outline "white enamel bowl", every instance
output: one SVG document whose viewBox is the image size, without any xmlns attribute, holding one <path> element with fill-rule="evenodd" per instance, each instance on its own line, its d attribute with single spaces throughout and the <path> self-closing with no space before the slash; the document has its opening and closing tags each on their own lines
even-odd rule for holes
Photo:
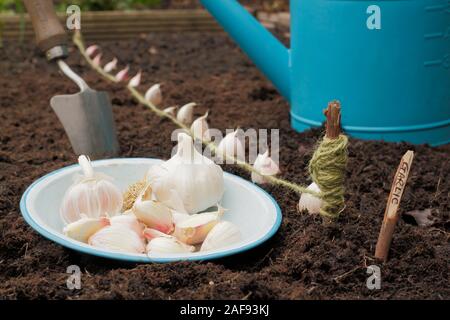
<svg viewBox="0 0 450 320">
<path fill-rule="evenodd" d="M 237 176 L 228 173 L 224 173 L 225 187 L 225 192 L 221 205 L 229 210 L 224 215 L 223 219 L 232 222 L 238 226 L 243 237 L 240 242 L 213 251 L 182 254 L 165 254 L 148 256 L 144 254 L 127 254 L 97 249 L 86 244 L 70 239 L 62 233 L 63 223 L 59 215 L 59 207 L 65 192 L 72 183 L 74 174 L 80 174 L 82 169 L 77 165 L 72 165 L 52 172 L 42 177 L 29 186 L 23 195 L 20 204 L 22 214 L 28 224 L 43 236 L 59 244 L 77 251 L 102 257 L 135 262 L 166 262 L 184 260 L 207 260 L 220 258 L 245 251 L 255 247 L 267 240 L 278 230 L 281 222 L 281 210 L 272 197 L 259 187 Z M 104 173 L 114 178 L 115 183 L 124 191 L 131 184 L 141 179 L 150 166 L 158 163 L 162 160 L 142 158 L 123 158 L 94 161 L 93 166 L 96 171 Z"/>
</svg>

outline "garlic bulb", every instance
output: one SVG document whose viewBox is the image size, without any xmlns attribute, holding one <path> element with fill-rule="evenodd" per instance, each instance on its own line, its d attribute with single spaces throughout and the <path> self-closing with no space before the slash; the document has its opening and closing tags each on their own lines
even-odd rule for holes
<svg viewBox="0 0 450 320">
<path fill-rule="evenodd" d="M 123 201 L 122 195 L 120 191 L 110 180 L 108 176 L 100 174 L 94 172 L 89 160 L 86 156 L 82 155 L 78 160 L 83 172 L 83 176 L 76 181 L 66 192 L 63 198 L 60 210 L 60 214 L 64 222 L 67 224 L 77 221 L 81 218 L 81 214 L 85 214 L 88 218 L 98 218 L 105 215 L 106 213 L 113 216 L 119 213 L 122 207 Z"/>
<path fill-rule="evenodd" d="M 131 229 L 123 225 L 111 225 L 101 229 L 89 238 L 88 243 L 93 246 L 102 249 L 122 252 L 129 253 L 145 253 L 145 242 L 143 238 Z"/>
<path fill-rule="evenodd" d="M 220 142 L 218 146 L 216 151 L 216 155 L 221 159 L 226 159 L 226 157 L 233 157 L 239 160 L 245 160 L 245 149 L 241 141 L 237 136 L 238 130 L 236 130 L 227 134 Z"/>
<path fill-rule="evenodd" d="M 198 118 L 192 123 L 191 128 L 192 133 L 195 138 L 201 141 L 204 141 L 209 142 L 211 139 L 209 128 L 207 121 L 208 113 L 210 112 L 206 112 L 203 116 Z"/>
<path fill-rule="evenodd" d="M 111 225 L 121 225 L 126 227 L 132 230 L 138 234 L 140 236 L 142 236 L 142 233 L 144 229 L 144 226 L 140 223 L 135 215 L 131 212 L 132 213 L 125 213 L 111 218 L 110 221 Z"/>
<path fill-rule="evenodd" d="M 147 174 L 147 181 L 152 186 L 154 195 L 156 199 L 172 209 L 180 212 L 197 213 L 217 204 L 222 197 L 224 190 L 223 170 L 211 160 L 200 154 L 195 148 L 193 144 L 193 139 L 185 133 L 179 133 L 178 138 L 178 147 L 177 152 L 172 158 L 160 165 L 151 167 Z"/>
<path fill-rule="evenodd" d="M 105 217 L 97 218 L 90 218 L 84 215 L 82 215 L 81 219 L 71 223 L 65 227 L 64 226 L 63 232 L 65 235 L 75 240 L 86 243 L 88 242 L 89 237 L 104 227 L 110 225 L 109 219 Z"/>
<path fill-rule="evenodd" d="M 196 103 L 191 102 L 181 107 L 177 114 L 177 120 L 186 125 L 190 125 L 192 123 L 193 117 L 193 110 L 196 105 Z"/>
<path fill-rule="evenodd" d="M 279 168 L 277 164 L 270 158 L 267 151 L 263 154 L 259 154 L 256 159 L 253 166 L 260 174 L 253 172 L 251 174 L 251 178 L 254 183 L 263 184 L 268 182 L 264 176 L 273 176 L 279 173 Z"/>
<path fill-rule="evenodd" d="M 162 253 L 166 254 L 181 253 L 188 253 L 196 251 L 194 246 L 187 245 L 181 242 L 173 237 L 158 237 L 149 241 L 149 242 L 146 248 L 148 254 L 150 255 L 154 253 Z"/>
<path fill-rule="evenodd" d="M 310 213 L 315 214 L 320 213 L 320 209 L 322 204 L 322 200 L 321 199 L 314 196 L 306 193 L 302 193 L 299 202 L 298 207 L 299 211 L 307 210 Z M 320 192 L 320 188 L 318 187 L 316 183 L 312 183 L 306 188 L 308 189 L 316 192 Z"/>
<path fill-rule="evenodd" d="M 163 99 L 162 92 L 160 88 L 162 86 L 159 84 L 155 84 L 148 89 L 145 94 L 145 99 L 151 103 L 156 106 L 158 106 L 162 103 Z"/>
<path fill-rule="evenodd" d="M 226 221 L 222 221 L 217 223 L 208 234 L 205 239 L 201 247 L 200 251 L 208 251 L 217 249 L 239 242 L 241 238 L 240 232 L 237 226 L 230 222 Z"/>
<path fill-rule="evenodd" d="M 183 213 L 172 210 L 171 209 L 174 224 L 176 225 L 191 217 L 192 216 L 186 213 Z"/>
<path fill-rule="evenodd" d="M 85 52 L 88 57 L 90 57 L 99 51 L 100 51 L 100 47 L 99 46 L 94 44 L 95 45 L 91 45 L 88 47 L 87 48 Z"/>
<path fill-rule="evenodd" d="M 151 199 L 152 190 L 150 186 L 147 186 L 136 200 L 132 210 L 136 217 L 146 225 L 147 227 L 152 228 L 164 233 L 168 234 L 172 232 L 174 228 L 172 214 L 169 208 L 157 201 Z"/>
<path fill-rule="evenodd" d="M 173 106 L 163 109 L 163 112 L 173 117 L 176 117 L 176 111 L 177 107 L 176 106 Z"/>
<path fill-rule="evenodd" d="M 198 244 L 202 243 L 208 234 L 214 226 L 218 223 L 224 212 L 224 208 L 218 206 L 218 210 L 215 212 L 209 212 L 192 215 L 190 217 L 176 225 L 173 235 L 177 238 L 184 243 L 192 245 Z"/>
</svg>

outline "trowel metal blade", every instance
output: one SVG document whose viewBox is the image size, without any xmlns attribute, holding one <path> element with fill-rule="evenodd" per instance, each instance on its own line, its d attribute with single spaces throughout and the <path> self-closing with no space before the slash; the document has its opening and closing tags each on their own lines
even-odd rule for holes
<svg viewBox="0 0 450 320">
<path fill-rule="evenodd" d="M 74 151 L 78 155 L 82 154 L 87 155 L 93 159 L 116 156 L 119 150 L 115 126 L 110 101 L 106 92 L 100 92 L 90 89 L 85 89 L 78 93 L 70 95 L 62 95 L 54 96 L 50 102 L 52 108 L 57 115 L 63 126 L 68 136 Z"/>
</svg>

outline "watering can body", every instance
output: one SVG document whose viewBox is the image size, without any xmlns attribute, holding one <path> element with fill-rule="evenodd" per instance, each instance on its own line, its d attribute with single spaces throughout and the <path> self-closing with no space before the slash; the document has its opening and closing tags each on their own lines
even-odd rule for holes
<svg viewBox="0 0 450 320">
<path fill-rule="evenodd" d="M 324 118 L 322 111 L 329 101 L 337 99 L 342 103 L 342 126 L 347 133 L 358 138 L 440 145 L 450 142 L 450 0 L 297 0 L 291 0 L 291 49 L 286 48 L 235 0 L 200 0 L 205 6 L 291 104 L 291 122 L 294 129 L 301 131 L 321 125 Z"/>
</svg>

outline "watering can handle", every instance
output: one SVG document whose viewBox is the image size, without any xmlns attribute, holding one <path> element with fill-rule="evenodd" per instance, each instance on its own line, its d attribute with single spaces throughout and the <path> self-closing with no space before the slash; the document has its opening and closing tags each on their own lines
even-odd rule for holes
<svg viewBox="0 0 450 320">
<path fill-rule="evenodd" d="M 289 61 L 290 54 L 288 49 L 275 37 L 265 28 L 244 8 L 235 0 L 200 0 L 202 4 L 215 18 L 219 23 L 239 45 L 244 52 L 248 55 L 262 72 L 273 82 L 276 87 L 285 98 L 290 102 L 290 72 Z"/>
<path fill-rule="evenodd" d="M 23 0 L 23 1 L 28 12 L 35 32 L 37 44 L 42 51 L 46 52 L 48 60 L 51 60 L 67 56 L 67 49 L 66 42 L 67 40 L 65 31 L 60 22 L 55 12 L 52 0 Z"/>
</svg>

